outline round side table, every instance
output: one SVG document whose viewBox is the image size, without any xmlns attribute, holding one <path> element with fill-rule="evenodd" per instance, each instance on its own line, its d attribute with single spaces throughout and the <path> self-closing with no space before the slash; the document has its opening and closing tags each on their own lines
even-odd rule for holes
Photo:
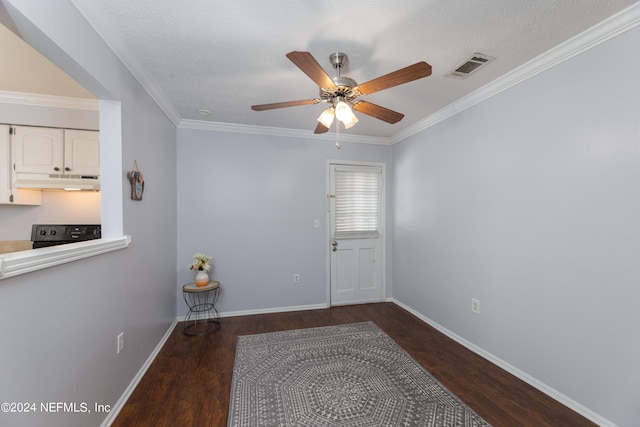
<svg viewBox="0 0 640 427">
<path fill-rule="evenodd" d="M 183 333 L 190 336 L 201 335 L 205 335 L 220 328 L 220 316 L 215 306 L 217 300 L 219 295 L 220 285 L 219 281 L 210 281 L 208 285 L 200 287 L 193 283 L 183 285 L 183 298 L 189 309 L 185 319 Z"/>
</svg>

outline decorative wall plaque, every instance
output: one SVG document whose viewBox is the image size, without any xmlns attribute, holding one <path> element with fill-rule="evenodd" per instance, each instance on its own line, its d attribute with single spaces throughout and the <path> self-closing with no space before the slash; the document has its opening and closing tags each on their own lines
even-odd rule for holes
<svg viewBox="0 0 640 427">
<path fill-rule="evenodd" d="M 134 167 L 136 168 L 129 173 L 129 178 L 131 185 L 131 199 L 141 201 L 142 199 L 144 188 L 144 178 L 142 173 L 139 169 L 136 160 L 134 160 Z"/>
</svg>

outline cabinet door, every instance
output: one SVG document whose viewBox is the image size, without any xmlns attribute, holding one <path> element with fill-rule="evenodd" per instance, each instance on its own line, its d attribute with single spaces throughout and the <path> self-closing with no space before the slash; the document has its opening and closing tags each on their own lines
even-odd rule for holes
<svg viewBox="0 0 640 427">
<path fill-rule="evenodd" d="M 64 135 L 64 173 L 73 175 L 96 176 L 100 176 L 100 166 L 99 131 L 69 130 L 65 130 Z"/>
<path fill-rule="evenodd" d="M 15 126 L 12 138 L 12 146 L 15 164 L 15 171 L 18 173 L 37 173 L 50 174 L 63 173 L 63 137 L 64 133 L 62 129 L 21 126 Z"/>
<path fill-rule="evenodd" d="M 11 190 L 11 177 L 10 145 L 10 139 L 9 135 L 10 127 L 7 125 L 0 125 L 0 204 L 10 202 Z"/>
<path fill-rule="evenodd" d="M 17 189 L 12 185 L 11 161 L 11 157 L 9 125 L 0 125 L 0 204 L 29 205 L 41 205 L 41 191 L 28 189 Z"/>
</svg>

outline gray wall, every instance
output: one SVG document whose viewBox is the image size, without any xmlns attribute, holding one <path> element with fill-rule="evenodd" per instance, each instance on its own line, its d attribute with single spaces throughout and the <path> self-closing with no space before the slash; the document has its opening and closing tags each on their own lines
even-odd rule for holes
<svg viewBox="0 0 640 427">
<path fill-rule="evenodd" d="M 635 71 L 640 67 L 640 57 L 634 53 L 640 41 L 639 28 L 621 35 L 394 146 L 393 228 L 394 298 L 447 329 L 619 425 L 632 426 L 640 421 L 640 339 L 640 225 L 640 88 Z M 481 315 L 471 313 L 471 297 L 481 301 Z"/>
<path fill-rule="evenodd" d="M 640 417 L 637 403 L 640 392 L 639 358 L 640 243 L 639 90 L 633 71 L 640 65 L 636 51 L 640 36 L 635 29 L 392 147 L 344 144 L 339 152 L 328 142 L 184 129 L 175 128 L 66 0 L 32 3 L 27 0 L 1 0 L 14 14 L 13 4 L 28 18 L 18 24 L 46 55 L 100 98 L 122 100 L 122 177 L 137 160 L 147 182 L 143 202 L 128 200 L 128 183 L 122 181 L 124 232 L 134 239 L 127 249 L 0 281 L 0 401 L 115 403 L 177 314 L 184 314 L 179 287 L 193 278 L 186 268 L 194 252 L 202 251 L 216 258 L 214 277 L 223 283 L 220 311 L 228 312 L 321 304 L 326 303 L 325 241 L 325 159 L 347 159 L 388 163 L 393 269 L 388 268 L 388 290 L 396 299 L 458 335 L 621 426 L 632 426 Z M 102 414 L 0 414 L 0 425 L 99 425 Z M 115 336 L 125 330 L 125 352 L 115 355 Z M 481 315 L 470 313 L 471 297 L 481 300 Z M 301 285 L 292 284 L 292 273 L 301 273 Z M 314 218 L 321 219 L 321 229 L 311 227 Z M 31 21 L 44 33 L 32 31 Z"/>
<path fill-rule="evenodd" d="M 213 279 L 220 281 L 222 286 L 219 308 L 222 313 L 327 304 L 326 243 L 326 160 L 351 160 L 390 163 L 391 146 L 343 142 L 341 150 L 336 149 L 333 142 L 312 138 L 307 139 L 227 133 L 181 128 L 178 132 L 177 162 L 178 166 L 178 270 L 177 292 L 178 313 L 184 315 L 187 311 L 182 300 L 181 285 L 193 281 L 193 272 L 186 269 L 195 252 L 203 252 L 215 258 Z M 300 284 L 293 284 L 293 273 L 300 273 Z M 320 229 L 313 228 L 314 219 L 320 219 Z M 387 250 L 389 269 L 390 256 Z"/>
<path fill-rule="evenodd" d="M 125 390 L 175 318 L 176 248 L 176 204 L 175 127 L 161 111 L 67 0 L 56 0 L 35 3 L 27 0 L 2 0 L 24 37 L 37 49 L 75 79 L 101 98 L 122 101 L 122 157 L 107 176 L 118 177 L 115 184 L 123 188 L 122 209 L 124 233 L 132 235 L 132 244 L 125 249 L 0 281 L 0 379 L 0 402 L 68 402 L 113 405 Z M 82 426 L 99 425 L 106 415 L 94 412 L 83 414 L 66 412 L 53 414 L 0 414 L 0 426 Z M 129 200 L 129 183 L 121 179 L 133 166 L 134 158 L 145 176 L 146 185 L 143 202 Z M 116 335 L 125 332 L 125 349 L 116 355 Z M 103 212 L 114 207 L 106 191 L 102 194 Z M 107 124 L 100 122 L 101 134 Z M 115 145 L 106 150 L 120 150 Z"/>
</svg>

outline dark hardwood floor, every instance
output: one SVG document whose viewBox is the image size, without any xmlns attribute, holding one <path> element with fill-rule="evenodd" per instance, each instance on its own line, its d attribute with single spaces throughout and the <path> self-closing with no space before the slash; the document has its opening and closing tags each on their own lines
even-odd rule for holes
<svg viewBox="0 0 640 427">
<path fill-rule="evenodd" d="M 307 311 L 222 318 L 220 330 L 206 336 L 185 337 L 179 323 L 112 425 L 117 426 L 226 426 L 237 336 L 277 331 L 367 321 L 372 321 L 387 333 L 419 363 L 488 422 L 497 427 L 504 426 L 595 426 L 595 424 L 450 339 L 393 303 L 378 303 Z"/>
</svg>

